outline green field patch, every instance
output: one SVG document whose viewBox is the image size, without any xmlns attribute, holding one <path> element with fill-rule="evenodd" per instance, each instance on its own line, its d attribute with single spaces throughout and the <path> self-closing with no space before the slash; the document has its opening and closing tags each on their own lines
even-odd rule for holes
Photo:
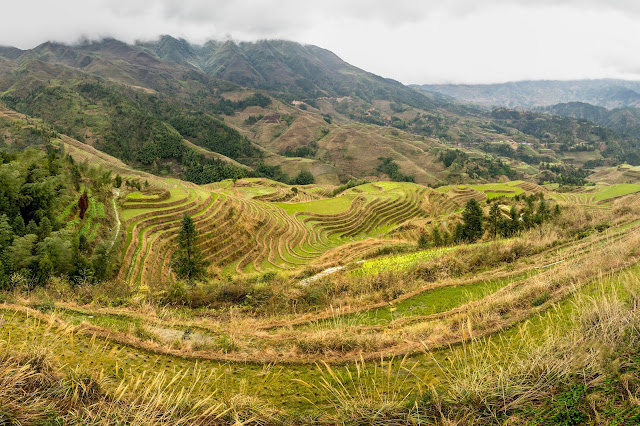
<svg viewBox="0 0 640 426">
<path fill-rule="evenodd" d="M 338 214 L 344 212 L 350 207 L 354 196 L 344 195 L 339 197 L 300 203 L 272 203 L 272 204 L 281 208 L 291 215 L 300 212 L 307 212 L 319 214 Z"/>
<path fill-rule="evenodd" d="M 74 325 L 78 325 L 84 322 L 94 325 L 122 332 L 129 332 L 133 326 L 136 326 L 142 322 L 138 319 L 120 315 L 103 315 L 71 309 L 61 309 L 56 311 L 56 313 L 64 318 L 68 322 Z"/>
<path fill-rule="evenodd" d="M 128 194 L 127 193 L 126 199 L 129 200 L 135 201 L 146 200 L 154 200 L 157 198 L 157 194 L 144 194 L 140 192 L 133 192 Z"/>
<path fill-rule="evenodd" d="M 452 191 L 468 191 L 473 190 L 484 193 L 489 199 L 503 196 L 508 197 L 512 197 L 524 193 L 523 189 L 517 186 L 519 184 L 523 181 L 510 181 L 512 182 L 471 185 L 453 185 L 443 186 L 436 189 L 438 192 L 445 193 Z"/>
<path fill-rule="evenodd" d="M 433 289 L 404 300 L 393 306 L 374 309 L 360 313 L 345 315 L 341 321 L 346 323 L 362 325 L 383 325 L 400 318 L 415 316 L 425 316 L 448 311 L 473 301 L 481 299 L 492 294 L 511 283 L 524 279 L 541 272 L 541 269 L 496 280 L 482 280 L 460 286 L 447 286 Z M 336 322 L 336 319 L 322 321 L 326 323 Z M 313 325 L 318 327 L 318 322 Z"/>
<path fill-rule="evenodd" d="M 55 218 L 61 221 L 66 218 L 70 216 L 72 210 L 77 204 L 77 200 L 73 199 L 70 203 L 68 203 L 65 207 Z"/>
<path fill-rule="evenodd" d="M 244 198 L 252 198 L 263 195 L 275 194 L 277 191 L 275 188 L 266 186 L 253 186 L 249 187 L 242 187 L 234 188 L 234 190 L 241 194 Z"/>
<path fill-rule="evenodd" d="M 166 203 L 170 202 L 175 201 L 184 197 L 185 193 L 185 188 L 172 188 L 168 190 L 171 196 L 168 199 L 160 201 L 162 203 Z M 157 195 L 146 195 L 139 192 L 135 192 L 127 195 L 127 201 L 135 202 L 143 200 L 152 200 L 157 198 Z"/>
<path fill-rule="evenodd" d="M 183 203 L 177 205 L 173 205 L 162 208 L 157 207 L 153 208 L 127 209 L 125 204 L 121 214 L 121 220 L 126 221 L 139 215 L 150 212 L 158 212 L 158 216 L 162 214 L 163 210 L 179 207 L 185 205 L 194 200 L 197 195 L 196 191 L 203 193 L 207 191 L 188 189 L 188 196 Z M 168 203 L 185 197 L 184 189 L 171 189 L 171 197 L 167 200 L 162 201 L 162 203 Z"/>
<path fill-rule="evenodd" d="M 594 194 L 593 198 L 596 202 L 610 199 L 638 192 L 640 191 L 640 184 L 616 184 L 601 188 L 598 192 Z"/>
<path fill-rule="evenodd" d="M 95 223 L 89 232 L 87 238 L 88 241 L 91 242 L 97 237 L 97 234 L 100 227 L 100 225 L 99 223 Z"/>
<path fill-rule="evenodd" d="M 349 272 L 353 275 L 376 275 L 383 272 L 392 271 L 398 271 L 406 269 L 414 265 L 455 250 L 459 247 L 445 247 L 426 250 L 394 256 L 389 256 L 365 261 L 356 269 Z"/>
</svg>

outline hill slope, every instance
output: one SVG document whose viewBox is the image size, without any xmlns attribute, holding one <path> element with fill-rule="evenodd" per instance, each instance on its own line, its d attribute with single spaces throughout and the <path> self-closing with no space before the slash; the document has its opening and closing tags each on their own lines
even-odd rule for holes
<svg viewBox="0 0 640 426">
<path fill-rule="evenodd" d="M 244 43 L 210 41 L 200 46 L 164 35 L 159 41 L 130 45 L 111 39 L 71 46 L 48 42 L 28 51 L 10 48 L 0 49 L 0 99 L 14 110 L 42 118 L 61 132 L 92 145 L 134 166 L 161 175 L 168 175 L 204 184 L 228 178 L 263 177 L 294 183 L 301 172 L 310 172 L 318 184 L 337 184 L 353 178 L 411 180 L 424 184 L 501 180 L 539 177 L 540 162 L 581 164 L 610 157 L 612 163 L 627 155 L 637 145 L 615 132 L 608 132 L 604 140 L 591 125 L 568 119 L 561 121 L 539 114 L 524 121 L 506 119 L 476 107 L 461 104 L 439 94 L 426 94 L 351 66 L 326 49 L 278 40 Z M 393 172 L 385 173 L 383 163 L 388 165 Z"/>
</svg>

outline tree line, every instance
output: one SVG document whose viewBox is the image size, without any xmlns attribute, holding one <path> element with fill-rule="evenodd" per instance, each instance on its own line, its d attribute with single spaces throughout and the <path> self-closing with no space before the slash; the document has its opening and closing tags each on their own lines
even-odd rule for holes
<svg viewBox="0 0 640 426">
<path fill-rule="evenodd" d="M 425 231 L 421 232 L 418 241 L 418 246 L 424 248 L 430 245 L 439 246 L 462 243 L 473 243 L 487 235 L 493 239 L 500 237 L 507 238 L 515 235 L 522 231 L 538 226 L 561 214 L 560 206 L 556 203 L 552 210 L 542 192 L 538 195 L 517 195 L 513 201 L 525 201 L 525 206 L 519 209 L 515 204 L 510 206 L 507 213 L 501 207 L 498 200 L 492 202 L 486 217 L 479 202 L 472 198 L 466 204 L 462 214 L 462 220 L 457 222 L 452 233 L 447 228 L 442 232 L 439 225 L 434 225 L 430 233 L 430 239 Z"/>
</svg>

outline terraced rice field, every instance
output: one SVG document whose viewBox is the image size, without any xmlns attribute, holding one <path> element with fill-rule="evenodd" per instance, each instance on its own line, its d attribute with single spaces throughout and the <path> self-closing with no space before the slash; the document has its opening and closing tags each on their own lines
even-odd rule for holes
<svg viewBox="0 0 640 426">
<path fill-rule="evenodd" d="M 409 277 L 420 285 L 405 292 L 391 295 L 385 302 L 366 302 L 298 314 L 294 312 L 272 318 L 232 317 L 232 321 L 208 318 L 150 316 L 135 310 L 59 305 L 48 315 L 19 306 L 6 305 L 0 313 L 8 324 L 0 330 L 2 338 L 37 341 L 55 348 L 62 362 L 99 369 L 116 384 L 143 371 L 178 375 L 173 390 L 206 373 L 216 378 L 206 390 L 245 391 L 250 378 L 252 394 L 295 411 L 316 410 L 326 402 L 315 389 L 295 380 L 316 383 L 323 375 L 312 362 L 361 362 L 364 371 L 375 371 L 377 359 L 408 355 L 419 365 L 414 371 L 417 377 L 435 380 L 436 365 L 459 351 L 457 344 L 473 338 L 501 335 L 507 344 L 516 346 L 520 330 L 535 334 L 538 327 L 568 321 L 574 308 L 570 301 L 578 294 L 592 294 L 594 281 L 605 281 L 624 273 L 637 273 L 637 247 L 640 242 L 640 220 L 629 217 L 579 240 L 551 243 L 524 257 L 493 268 L 440 280 L 422 279 L 420 274 L 433 260 L 495 244 L 509 245 L 511 240 L 435 249 L 364 259 L 366 252 L 388 244 L 414 243 L 418 231 L 428 223 L 452 223 L 467 200 L 544 191 L 538 185 L 515 182 L 510 184 L 462 186 L 434 190 L 413 184 L 381 182 L 354 187 L 333 198 L 324 192 L 299 187 L 297 194 L 288 187 L 258 180 L 248 180 L 200 187 L 174 184 L 151 193 L 131 193 L 120 200 L 125 237 L 120 278 L 141 289 L 171 278 L 171 257 L 182 217 L 188 213 L 193 219 L 200 236 L 198 244 L 215 275 L 241 275 L 274 271 L 297 271 L 308 266 L 320 268 L 347 263 L 347 267 L 322 280 L 359 279 L 374 286 L 378 277 L 396 278 Z M 640 192 L 630 187 L 614 187 L 593 192 L 555 193 L 545 190 L 548 197 L 583 208 L 611 211 L 618 207 L 640 205 Z M 102 208 L 96 204 L 89 217 L 100 217 Z M 398 361 L 389 361 L 393 368 L 402 369 Z M 408 388 L 418 386 L 413 375 Z M 291 292 L 302 291 L 302 286 L 293 286 Z M 22 327 L 30 331 L 19 336 Z"/>
<path fill-rule="evenodd" d="M 435 282 L 425 282 L 422 287 L 383 303 L 354 306 L 274 322 L 246 319 L 242 322 L 226 323 L 199 321 L 195 330 L 203 346 L 191 355 L 205 359 L 305 362 L 323 359 L 343 361 L 420 352 L 426 346 L 435 348 L 459 341 L 467 326 L 463 318 L 474 317 L 473 335 L 487 335 L 521 321 L 562 300 L 599 274 L 613 272 L 632 265 L 633 255 L 624 254 L 619 250 L 633 249 L 640 241 L 640 220 L 626 222 L 573 243 L 555 245 L 515 263 L 501 266 L 480 274 L 473 274 Z M 107 311 L 81 315 L 83 321 L 92 326 L 91 330 L 109 329 L 124 333 L 138 320 L 155 339 L 154 350 L 167 354 L 180 353 L 171 347 L 187 326 L 174 322 L 165 324 L 162 320 L 122 314 L 113 315 Z M 399 273 L 411 270 L 436 257 L 445 255 L 461 248 L 454 247 L 364 262 L 363 273 L 374 270 L 377 274 L 391 271 Z M 234 343 L 233 352 L 221 348 L 220 342 L 232 335 Z M 66 321 L 74 321 L 78 314 L 72 310 L 57 313 Z M 593 263 L 594 258 L 606 261 L 606 269 Z M 532 304 L 531 300 L 543 293 L 545 298 Z M 125 342 L 128 338 L 112 336 L 116 341 Z M 339 273 L 354 274 L 356 270 L 346 270 Z"/>
<path fill-rule="evenodd" d="M 176 246 L 175 240 L 182 217 L 187 214 L 192 217 L 200 236 L 198 244 L 213 274 L 234 274 L 259 273 L 271 270 L 291 270 L 310 264 L 325 264 L 335 250 L 343 250 L 351 244 L 364 243 L 375 245 L 374 240 L 397 239 L 397 235 L 390 237 L 393 229 L 411 221 L 453 211 L 456 207 L 448 199 L 429 189 L 412 184 L 390 183 L 367 184 L 346 191 L 338 197 L 327 199 L 316 191 L 299 188 L 295 191 L 285 185 L 263 180 L 241 180 L 230 186 L 221 185 L 217 188 L 173 188 L 150 197 L 134 192 L 121 202 L 123 220 L 127 231 L 120 278 L 139 285 L 153 284 L 171 276 L 171 256 Z"/>
<path fill-rule="evenodd" d="M 441 223 L 446 227 L 454 226 L 456 214 L 470 198 L 485 200 L 490 197 L 534 193 L 543 190 L 537 185 L 518 181 L 500 184 L 442 187 L 436 191 L 415 184 L 384 182 L 365 184 L 345 191 L 336 197 L 328 198 L 317 190 L 300 187 L 294 192 L 290 186 L 261 179 L 249 179 L 212 187 L 176 187 L 147 195 L 136 193 L 129 194 L 121 203 L 126 235 L 120 278 L 136 285 L 151 285 L 172 277 L 171 256 L 175 249 L 180 221 L 185 214 L 192 216 L 200 236 L 198 244 L 213 274 L 245 274 L 296 270 L 303 267 L 339 264 L 354 260 L 386 242 L 415 241 L 428 223 Z M 601 203 L 640 190 L 635 186 L 608 187 L 593 193 L 549 193 L 551 197 L 564 203 L 579 205 L 594 209 L 608 208 Z M 89 237 L 93 232 L 90 226 L 86 224 Z"/>
</svg>

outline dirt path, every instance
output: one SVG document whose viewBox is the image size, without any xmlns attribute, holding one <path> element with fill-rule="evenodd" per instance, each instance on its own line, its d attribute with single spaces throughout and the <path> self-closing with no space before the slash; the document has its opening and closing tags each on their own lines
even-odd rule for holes
<svg viewBox="0 0 640 426">
<path fill-rule="evenodd" d="M 121 227 L 121 221 L 119 215 L 119 213 L 117 207 L 116 200 L 119 195 L 119 190 L 114 189 L 113 192 L 112 204 L 116 220 L 116 230 L 112 240 L 109 247 L 109 252 L 112 249 L 118 237 Z"/>
<path fill-rule="evenodd" d="M 314 275 L 309 277 L 302 280 L 298 283 L 301 286 L 305 286 L 319 279 L 339 271 L 351 265 L 351 264 L 333 267 L 328 268 Z M 358 261 L 353 264 L 360 264 L 364 263 L 364 261 Z"/>
</svg>

